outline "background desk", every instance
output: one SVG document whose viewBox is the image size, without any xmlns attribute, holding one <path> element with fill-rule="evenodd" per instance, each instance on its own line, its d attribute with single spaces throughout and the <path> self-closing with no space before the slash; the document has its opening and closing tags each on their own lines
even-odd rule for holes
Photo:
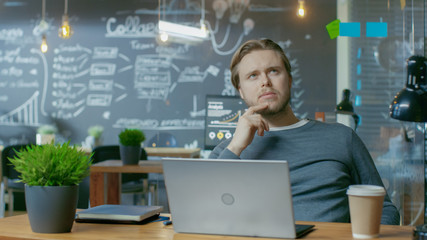
<svg viewBox="0 0 427 240">
<path fill-rule="evenodd" d="M 183 148 L 178 148 L 158 147 L 145 147 L 144 149 L 147 153 L 148 156 L 172 157 L 189 158 L 199 158 L 200 156 L 200 148 L 189 149 Z"/>
<path fill-rule="evenodd" d="M 93 164 L 90 168 L 90 203 L 91 207 L 92 207 L 104 204 L 120 204 L 121 182 L 120 184 L 121 177 L 121 173 L 163 173 L 162 165 L 161 161 L 145 161 L 147 160 L 139 161 L 139 165 L 123 165 L 122 160 L 108 160 Z M 106 175 L 107 185 L 105 185 L 104 175 Z"/>
<path fill-rule="evenodd" d="M 90 200 L 91 206 L 95 206 L 107 203 L 112 204 L 120 204 L 120 194 L 121 190 L 120 177 L 120 173 L 162 173 L 162 167 L 160 161 L 140 161 L 139 166 L 132 165 L 122 166 L 122 162 L 119 160 L 114 161 L 106 161 L 95 164 L 91 167 L 90 188 Z M 191 158 L 196 158 L 200 157 L 200 148 L 187 149 L 185 148 L 174 148 L 160 147 L 156 148 L 150 147 L 146 147 L 145 150 L 149 157 L 168 157 Z M 166 197 L 162 175 L 154 175 L 158 182 L 156 202 L 158 201 L 159 195 L 164 196 L 159 200 L 164 200 L 162 205 L 167 205 L 167 201 Z M 164 206 L 166 211 L 168 211 L 168 207 Z M 105 183 L 104 176 L 106 176 L 106 185 Z"/>
<path fill-rule="evenodd" d="M 183 240 L 213 240 L 217 239 L 236 240 L 250 239 L 263 240 L 268 238 L 256 238 L 208 235 L 192 234 L 183 234 L 175 233 L 171 225 L 165 226 L 160 222 L 155 222 L 144 225 L 99 224 L 79 223 L 74 223 L 71 233 L 51 234 L 43 234 L 33 233 L 29 224 L 28 215 L 21 215 L 0 219 L 0 239 L 73 239 L 84 240 L 107 239 L 115 240 L 116 239 L 132 239 Z M 296 222 L 298 223 L 315 225 L 315 230 L 308 234 L 304 239 L 328 240 L 341 239 L 352 239 L 351 229 L 351 225 L 347 223 L 333 223 L 311 222 Z M 413 227 L 409 226 L 401 226 L 381 225 L 380 240 L 412 240 L 412 235 Z"/>
</svg>

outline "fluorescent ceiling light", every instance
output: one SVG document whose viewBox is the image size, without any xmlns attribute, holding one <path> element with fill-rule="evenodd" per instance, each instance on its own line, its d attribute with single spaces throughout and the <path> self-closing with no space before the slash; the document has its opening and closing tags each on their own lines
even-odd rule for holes
<svg viewBox="0 0 427 240">
<path fill-rule="evenodd" d="M 193 37 L 205 39 L 208 37 L 208 31 L 200 28 L 192 27 L 180 24 L 173 23 L 165 21 L 160 20 L 159 23 L 159 32 L 165 32 L 171 35 L 173 35 L 183 37 Z"/>
</svg>

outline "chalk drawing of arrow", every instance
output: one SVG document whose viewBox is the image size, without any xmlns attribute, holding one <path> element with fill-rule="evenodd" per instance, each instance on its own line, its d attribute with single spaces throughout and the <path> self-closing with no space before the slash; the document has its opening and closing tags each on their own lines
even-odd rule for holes
<svg viewBox="0 0 427 240">
<path fill-rule="evenodd" d="M 115 101 L 116 102 L 118 102 L 122 100 L 127 97 L 127 94 L 122 94 L 122 95 L 116 98 Z"/>
<path fill-rule="evenodd" d="M 76 74 L 75 77 L 76 78 L 83 76 L 89 73 L 90 69 L 87 69 L 81 72 Z"/>
<path fill-rule="evenodd" d="M 79 95 L 83 93 L 85 91 L 86 91 L 87 88 L 85 84 L 81 83 L 75 83 L 71 86 L 73 86 L 73 88 L 81 88 L 77 93 L 77 95 Z"/>
<path fill-rule="evenodd" d="M 130 62 L 130 59 L 126 56 L 123 54 L 119 54 L 118 56 L 128 62 Z"/>
<path fill-rule="evenodd" d="M 117 71 L 118 73 L 126 71 L 131 69 L 134 67 L 131 65 L 124 67 L 120 69 Z"/>
<path fill-rule="evenodd" d="M 126 89 L 125 86 L 122 85 L 117 83 L 114 83 L 114 87 L 124 90 Z"/>
<path fill-rule="evenodd" d="M 75 112 L 73 113 L 73 117 L 78 117 L 76 116 L 80 115 L 81 111 L 82 113 L 85 108 L 84 106 L 82 107 Z"/>
</svg>

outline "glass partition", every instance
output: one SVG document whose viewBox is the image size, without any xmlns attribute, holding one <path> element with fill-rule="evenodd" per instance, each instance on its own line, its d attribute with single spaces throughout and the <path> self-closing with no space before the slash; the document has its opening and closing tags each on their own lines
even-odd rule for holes
<svg viewBox="0 0 427 240">
<path fill-rule="evenodd" d="M 367 146 L 376 164 L 390 197 L 401 213 L 401 224 L 406 225 L 419 225 L 425 222 L 425 160 L 426 124 L 392 119 L 389 115 L 389 106 L 395 96 L 405 85 L 407 72 L 406 67 L 406 59 L 413 55 L 426 56 L 425 44 L 426 34 L 426 0 L 349 0 L 345 1 L 337 0 L 338 18 L 343 22 L 349 22 L 360 23 L 360 37 L 338 37 L 337 62 L 337 102 L 339 102 L 343 88 L 351 89 L 354 109 L 360 118 L 357 132 Z M 387 23 L 387 36 L 373 36 L 369 35 L 372 30 L 367 26 L 372 22 Z"/>
</svg>

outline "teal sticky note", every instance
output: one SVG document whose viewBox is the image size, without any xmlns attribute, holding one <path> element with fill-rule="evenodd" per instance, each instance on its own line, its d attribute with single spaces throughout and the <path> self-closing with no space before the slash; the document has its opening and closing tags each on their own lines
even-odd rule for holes
<svg viewBox="0 0 427 240">
<path fill-rule="evenodd" d="M 367 22 L 366 25 L 366 36 L 369 37 L 387 37 L 387 23 L 383 22 Z"/>
<path fill-rule="evenodd" d="M 330 39 L 334 39 L 338 37 L 339 35 L 339 26 L 340 20 L 338 19 L 335 20 L 326 25 L 326 28 L 330 37 Z"/>
<path fill-rule="evenodd" d="M 339 36 L 352 37 L 360 37 L 360 23 L 358 22 L 354 22 L 342 23 L 342 21 L 339 25 Z"/>
</svg>

